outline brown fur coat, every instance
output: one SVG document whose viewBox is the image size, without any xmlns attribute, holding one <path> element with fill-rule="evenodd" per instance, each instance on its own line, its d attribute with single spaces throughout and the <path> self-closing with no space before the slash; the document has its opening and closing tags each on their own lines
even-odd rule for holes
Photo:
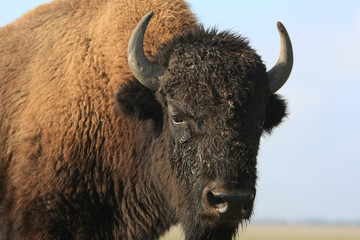
<svg viewBox="0 0 360 240">
<path fill-rule="evenodd" d="M 193 28 L 197 23 L 187 4 L 180 0 L 55 0 L 29 12 L 14 22 L 0 29 L 0 239 L 47 239 L 62 235 L 69 239 L 109 238 L 140 239 L 147 235 L 152 238 L 168 229 L 168 224 L 158 223 L 157 226 L 140 206 L 129 207 L 129 202 L 133 202 L 142 197 L 142 191 L 134 186 L 116 186 L 111 168 L 122 169 L 118 174 L 125 178 L 146 181 L 135 173 L 127 174 L 134 164 L 138 164 L 132 154 L 132 134 L 137 126 L 129 119 L 116 116 L 114 112 L 114 94 L 124 81 L 132 76 L 127 63 L 126 52 L 128 40 L 132 31 L 140 19 L 150 10 L 156 12 L 145 35 L 145 50 L 150 56 L 156 52 L 158 46 L 183 31 Z M 117 218 L 118 229 L 92 220 L 101 218 L 107 211 L 116 211 L 112 208 L 118 208 L 124 217 Z M 103 199 L 112 199 L 108 192 L 115 192 L 122 188 L 123 199 L 129 200 L 107 206 Z M 74 209 L 66 204 L 69 199 L 76 200 L 83 212 L 76 214 L 80 219 L 66 219 Z M 114 162 L 114 151 L 135 162 Z M 64 207 L 58 212 L 44 213 L 51 208 L 61 201 Z M 88 202 L 102 205 L 102 212 L 82 205 Z M 92 191 L 97 193 L 97 199 L 90 198 Z M 95 185 L 96 181 L 110 184 L 108 185 Z M 53 218 L 57 218 L 56 225 L 52 222 Z M 100 230 L 96 232 L 93 226 L 97 226 Z"/>
</svg>

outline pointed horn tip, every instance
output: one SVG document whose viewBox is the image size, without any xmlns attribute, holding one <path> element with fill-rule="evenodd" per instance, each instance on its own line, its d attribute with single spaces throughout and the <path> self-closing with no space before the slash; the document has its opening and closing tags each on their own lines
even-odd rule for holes
<svg viewBox="0 0 360 240">
<path fill-rule="evenodd" d="M 145 25 L 146 28 L 152 18 L 154 14 L 154 13 L 153 11 L 149 11 L 148 13 L 144 15 L 140 22 L 144 23 Z"/>
<path fill-rule="evenodd" d="M 144 27 L 146 28 L 152 18 L 154 14 L 154 12 L 153 11 L 149 11 L 148 13 L 143 16 L 138 25 L 139 26 Z"/>
<path fill-rule="evenodd" d="M 146 19 L 148 17 L 152 17 L 154 15 L 154 11 L 150 11 L 145 15 Z"/>
<path fill-rule="evenodd" d="M 277 27 L 279 32 L 283 32 L 285 30 L 286 32 L 286 29 L 283 24 L 279 21 L 277 23 Z"/>
</svg>

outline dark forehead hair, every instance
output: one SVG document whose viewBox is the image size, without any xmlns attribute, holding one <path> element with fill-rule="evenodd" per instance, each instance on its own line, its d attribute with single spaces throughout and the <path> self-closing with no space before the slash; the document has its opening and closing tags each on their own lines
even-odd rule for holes
<svg viewBox="0 0 360 240">
<path fill-rule="evenodd" d="M 237 106 L 244 105 L 248 98 L 254 95 L 259 96 L 266 95 L 258 93 L 260 87 L 265 93 L 267 84 L 266 69 L 260 57 L 249 45 L 247 39 L 227 31 L 219 32 L 214 28 L 205 30 L 203 26 L 202 25 L 175 38 L 161 47 L 153 60 L 160 65 L 166 66 L 168 70 L 162 79 L 160 92 L 173 98 L 178 100 L 183 104 L 191 102 L 191 106 L 197 106 L 196 109 L 189 109 L 194 115 L 198 114 L 194 111 L 201 110 L 201 106 L 206 107 L 210 103 L 217 104 L 219 108 L 222 102 L 225 108 L 232 105 Z"/>
</svg>

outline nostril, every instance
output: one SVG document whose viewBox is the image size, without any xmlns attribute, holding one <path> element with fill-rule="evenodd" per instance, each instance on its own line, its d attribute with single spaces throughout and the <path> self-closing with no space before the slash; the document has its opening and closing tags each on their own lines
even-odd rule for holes
<svg viewBox="0 0 360 240">
<path fill-rule="evenodd" d="M 253 194 L 228 193 L 225 193 L 209 191 L 207 193 L 207 201 L 211 207 L 215 209 L 218 213 L 223 214 L 229 215 L 231 218 L 235 216 L 241 217 L 249 213 L 249 211 L 252 207 L 254 196 Z"/>
<path fill-rule="evenodd" d="M 215 208 L 218 212 L 223 213 L 227 211 L 228 205 L 227 201 L 223 198 L 221 196 L 217 196 L 212 193 L 214 192 L 208 191 L 207 196 L 207 200 L 210 205 Z"/>
<path fill-rule="evenodd" d="M 216 205 L 225 203 L 226 201 L 222 198 L 214 195 L 213 192 L 209 191 L 207 194 L 208 201 L 210 204 L 210 205 L 214 206 Z"/>
<path fill-rule="evenodd" d="M 230 222 L 235 223 L 240 221 L 244 219 L 248 219 L 251 215 L 252 210 L 255 196 L 255 190 L 237 183 L 229 182 L 230 183 L 216 182 L 217 181 L 209 183 L 209 184 L 203 188 L 201 200 L 204 212 L 204 216 L 208 217 L 214 220 L 224 222 Z"/>
</svg>

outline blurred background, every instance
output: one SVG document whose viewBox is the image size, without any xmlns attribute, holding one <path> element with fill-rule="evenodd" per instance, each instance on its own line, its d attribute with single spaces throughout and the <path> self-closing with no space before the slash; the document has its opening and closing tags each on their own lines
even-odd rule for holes
<svg viewBox="0 0 360 240">
<path fill-rule="evenodd" d="M 248 38 L 252 47 L 260 54 L 269 69 L 276 63 L 279 52 L 279 38 L 276 26 L 276 21 L 281 21 L 286 27 L 292 40 L 295 60 L 292 74 L 287 84 L 278 92 L 289 101 L 289 118 L 269 136 L 263 136 L 258 159 L 258 190 L 252 224 L 260 226 L 267 224 L 306 225 L 310 224 L 338 226 L 353 226 L 353 229 L 360 229 L 360 219 L 360 85 L 360 1 L 354 0 L 324 0 L 312 1 L 308 0 L 296 1 L 275 0 L 269 1 L 262 0 L 220 1 L 211 0 L 203 1 L 189 0 L 192 9 L 205 27 L 216 27 L 221 30 L 230 30 Z M 0 9 L 0 26 L 10 23 L 24 13 L 47 0 L 14 0 L 2 1 Z M 360 239 L 359 230 L 354 239 Z"/>
</svg>

